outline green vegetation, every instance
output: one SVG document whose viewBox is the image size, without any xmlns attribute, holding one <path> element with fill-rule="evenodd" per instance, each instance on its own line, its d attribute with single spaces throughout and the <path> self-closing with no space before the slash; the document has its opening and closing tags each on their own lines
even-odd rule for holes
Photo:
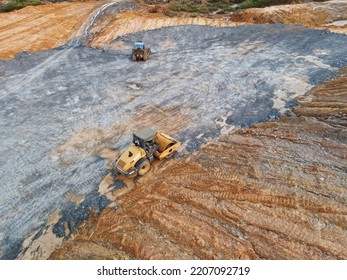
<svg viewBox="0 0 347 280">
<path fill-rule="evenodd" d="M 170 9 L 173 11 L 178 12 L 183 12 L 194 13 L 195 17 L 198 14 L 206 14 L 215 12 L 218 13 L 227 13 L 231 11 L 232 11 L 232 5 L 235 5 L 234 4 L 233 0 L 210 0 L 204 3 L 202 1 L 201 3 L 191 2 L 183 3 L 175 2 L 170 5 Z"/>
<path fill-rule="evenodd" d="M 252 8 L 261 8 L 269 6 L 289 4 L 294 3 L 299 3 L 303 0 L 188 0 L 183 3 L 178 0 L 176 2 L 172 2 L 169 6 L 169 11 L 173 11 L 178 15 L 184 13 L 192 13 L 194 17 L 200 14 L 208 14 L 212 13 L 221 14 L 225 14 L 235 10 L 245 9 Z M 313 2 L 323 2 L 328 0 L 313 0 Z"/>
<path fill-rule="evenodd" d="M 295 0 L 246 0 L 238 6 L 238 9 L 258 8 L 262 8 L 264 7 L 276 5 L 280 5 L 289 4 L 295 2 L 299 2 Z"/>
<path fill-rule="evenodd" d="M 37 5 L 41 3 L 41 0 L 13 0 L 9 2 L 2 7 L 0 7 L 0 12 L 9 12 L 11 11 L 20 9 L 30 5 Z"/>
<path fill-rule="evenodd" d="M 167 10 L 163 11 L 163 14 L 170 17 L 175 17 L 179 15 L 176 11 L 170 10 Z"/>
<path fill-rule="evenodd" d="M 238 9 L 258 8 L 261 8 L 269 6 L 282 5 L 294 3 L 306 2 L 305 1 L 297 0 L 245 0 L 247 1 L 243 1 L 239 6 L 238 4 Z M 328 0 L 312 0 L 314 1 L 309 1 L 312 2 L 325 2 Z"/>
</svg>

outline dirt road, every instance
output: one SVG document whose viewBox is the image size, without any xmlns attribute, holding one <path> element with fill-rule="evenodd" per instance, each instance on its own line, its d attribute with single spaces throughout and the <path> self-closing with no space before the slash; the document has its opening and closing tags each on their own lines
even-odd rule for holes
<svg viewBox="0 0 347 280">
<path fill-rule="evenodd" d="M 89 210 L 103 214 L 96 224 L 112 222 L 108 214 L 114 213 L 114 207 L 122 206 L 125 224 L 131 229 L 133 224 L 127 222 L 130 215 L 145 217 L 147 223 L 159 223 L 169 211 L 180 211 L 189 219 L 196 219 L 196 230 L 181 232 L 177 220 L 157 226 L 163 233 L 163 246 L 173 242 L 168 236 L 186 236 L 184 243 L 189 252 L 180 251 L 175 245 L 165 256 L 161 251 L 148 251 L 144 256 L 133 251 L 137 249 L 118 250 L 120 256 L 140 258 L 161 257 L 191 258 L 238 257 L 243 258 L 272 257 L 266 253 L 250 247 L 251 241 L 242 241 L 239 246 L 235 243 L 231 254 L 225 242 L 234 236 L 254 232 L 248 228 L 235 226 L 235 215 L 226 230 L 227 220 L 220 221 L 208 219 L 209 211 L 202 216 L 186 213 L 172 189 L 183 191 L 182 198 L 196 200 L 191 195 L 200 190 L 187 191 L 179 185 L 191 182 L 184 171 L 189 165 L 198 177 L 195 181 L 207 179 L 219 188 L 218 178 L 199 177 L 201 173 L 208 173 L 209 169 L 229 181 L 229 171 L 206 165 L 223 159 L 214 158 L 222 153 L 225 145 L 229 150 L 234 145 L 222 137 L 237 127 L 246 127 L 255 123 L 278 119 L 281 114 L 291 115 L 291 108 L 297 104 L 295 99 L 335 75 L 339 69 L 347 64 L 347 37 L 324 30 L 314 30 L 292 25 L 243 25 L 238 27 L 188 26 L 167 27 L 124 35 L 109 41 L 111 49 L 93 49 L 70 43 L 56 49 L 33 53 L 22 53 L 12 60 L 0 60 L 0 77 L 2 84 L 0 91 L 1 109 L 0 122 L 1 136 L 0 159 L 3 194 L 0 213 L 3 218 L 0 222 L 0 248 L 2 258 L 45 259 L 87 219 L 93 220 Z M 151 125 L 180 139 L 184 145 L 176 160 L 160 166 L 156 183 L 152 183 L 153 175 L 125 188 L 122 182 L 108 182 L 107 169 L 110 160 L 129 144 L 132 131 L 144 125 Z M 268 202 L 281 205 L 276 211 L 286 217 L 286 209 L 294 206 L 320 208 L 316 198 L 287 200 L 288 189 L 280 189 L 276 192 L 276 184 L 267 187 L 267 181 L 247 181 L 255 192 L 249 194 L 240 191 L 240 198 L 233 197 L 239 192 L 230 191 L 225 193 L 226 199 L 247 200 L 253 210 L 260 209 L 264 215 L 271 215 L 264 204 Z M 240 130 L 233 141 L 244 151 L 239 158 L 226 157 L 223 166 L 233 170 L 252 154 L 251 145 L 257 146 L 262 140 L 242 138 L 248 130 Z M 205 223 L 219 223 L 215 248 L 205 249 L 205 233 L 200 230 L 195 241 L 204 251 L 194 253 L 194 243 L 187 236 L 203 227 Z M 132 63 L 129 53 L 133 42 L 139 39 L 149 42 L 154 52 L 150 60 L 145 63 Z M 335 246 L 344 235 L 340 221 L 335 229 L 339 237 L 335 240 L 328 239 L 322 249 L 332 246 L 329 258 L 344 258 L 343 252 Z M 225 198 L 207 192 L 207 185 L 201 185 L 212 200 L 193 202 L 205 207 L 217 206 L 214 211 L 230 211 L 234 203 L 219 207 L 218 201 Z M 332 179 L 341 195 L 336 204 L 326 203 L 331 209 L 336 209 L 344 200 L 345 191 L 341 186 L 346 171 L 333 171 Z M 138 235 L 126 235 L 125 240 L 139 242 L 156 230 L 152 226 L 137 224 Z M 265 171 L 254 168 L 247 161 L 244 168 L 239 171 L 254 180 L 262 178 Z M 110 187 L 126 193 L 123 201 L 115 202 L 108 191 Z M 146 209 L 156 205 L 152 200 L 156 195 L 168 197 L 168 203 L 159 202 L 157 212 L 150 210 L 148 215 Z M 181 182 L 162 180 L 162 171 L 182 176 Z M 203 145 L 219 138 L 222 146 L 213 151 L 213 143 L 202 149 L 208 154 L 198 152 Z M 123 4 L 105 9 L 104 14 L 121 11 Z M 142 212 L 130 207 L 131 202 L 145 205 Z M 297 162 L 295 156 L 289 164 L 294 175 Z M 146 193 L 155 195 L 146 202 L 141 199 Z M 331 219 L 344 219 L 345 212 L 341 212 Z M 284 152 L 290 156 L 297 147 L 295 145 Z M 310 235 L 296 238 L 301 243 L 314 235 Z M 272 163 L 272 173 L 283 163 Z M 96 26 L 91 26 L 89 35 L 92 40 Z M 318 250 L 312 257 L 325 258 Z M 305 219 L 310 221 L 314 214 L 308 213 Z M 318 151 L 317 160 L 325 157 Z M 276 194 L 275 198 L 267 197 L 270 192 Z M 313 247 L 322 246 L 316 239 Z M 100 237 L 96 233 L 94 248 Z M 293 258 L 304 254 L 288 254 Z M 253 143 L 242 146 L 244 140 Z M 260 155 L 257 164 L 264 163 Z M 172 164 L 172 168 L 165 169 L 166 164 Z M 256 201 L 253 194 L 261 194 Z M 250 226 L 253 220 L 244 220 Z M 295 130 L 306 129 L 299 125 Z M 232 190 L 235 185 L 226 183 Z M 169 186 L 161 189 L 158 184 Z M 276 257 L 285 256 L 284 251 Z M 238 216 L 243 213 L 232 212 Z"/>
</svg>

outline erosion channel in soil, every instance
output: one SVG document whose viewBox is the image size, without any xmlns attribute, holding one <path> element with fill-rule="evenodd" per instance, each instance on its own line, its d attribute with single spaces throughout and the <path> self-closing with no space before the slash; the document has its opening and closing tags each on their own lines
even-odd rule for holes
<svg viewBox="0 0 347 280">
<path fill-rule="evenodd" d="M 300 26 L 275 24 L 271 25 L 244 25 L 236 27 L 221 27 L 188 25 L 168 27 L 117 36 L 110 41 L 111 49 L 96 49 L 85 47 L 81 39 L 58 48 L 35 53 L 21 53 L 11 60 L 0 61 L 1 136 L 0 159 L 2 181 L 0 250 L 2 259 L 91 258 L 165 258 L 188 259 L 203 258 L 346 258 L 346 133 L 343 116 L 346 112 L 344 95 L 338 96 L 339 109 L 332 116 L 340 120 L 326 123 L 320 120 L 293 116 L 292 109 L 298 105 L 297 98 L 337 75 L 338 71 L 347 64 L 347 36 Z M 154 164 L 151 172 L 141 179 L 114 181 L 108 174 L 109 163 L 131 142 L 131 132 L 143 126 L 150 126 L 178 138 L 183 144 L 181 151 L 171 160 Z M 154 52 L 146 63 L 133 63 L 129 54 L 133 42 L 140 39 L 149 43 Z M 281 117 L 287 116 L 284 121 L 276 122 Z M 254 128 L 247 127 L 264 122 Z"/>
</svg>

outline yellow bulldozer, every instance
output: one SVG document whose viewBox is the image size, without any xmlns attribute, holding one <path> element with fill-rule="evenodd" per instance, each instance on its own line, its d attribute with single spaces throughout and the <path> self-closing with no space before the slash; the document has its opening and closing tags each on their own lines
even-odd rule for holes
<svg viewBox="0 0 347 280">
<path fill-rule="evenodd" d="M 129 148 L 121 154 L 121 156 L 112 163 L 113 169 L 113 174 L 116 176 L 122 174 L 128 177 L 134 177 L 138 175 L 142 176 L 149 172 L 151 166 L 151 162 L 156 158 L 160 160 L 171 157 L 177 150 L 181 144 L 180 142 L 161 132 L 157 132 L 149 127 L 144 127 L 133 134 L 133 141 Z"/>
</svg>

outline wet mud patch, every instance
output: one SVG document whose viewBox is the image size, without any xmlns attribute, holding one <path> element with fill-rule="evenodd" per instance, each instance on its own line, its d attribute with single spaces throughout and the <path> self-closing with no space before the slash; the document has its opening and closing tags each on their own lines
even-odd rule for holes
<svg viewBox="0 0 347 280">
<path fill-rule="evenodd" d="M 90 212 L 92 211 L 97 214 L 101 212 L 110 202 L 105 196 L 101 196 L 97 191 L 93 191 L 88 194 L 81 203 L 77 204 L 72 202 L 67 203 L 64 207 L 59 213 L 61 217 L 57 223 L 53 227 L 53 233 L 55 233 L 57 237 L 62 237 L 66 238 L 76 231 L 81 224 L 89 219 Z"/>
</svg>

